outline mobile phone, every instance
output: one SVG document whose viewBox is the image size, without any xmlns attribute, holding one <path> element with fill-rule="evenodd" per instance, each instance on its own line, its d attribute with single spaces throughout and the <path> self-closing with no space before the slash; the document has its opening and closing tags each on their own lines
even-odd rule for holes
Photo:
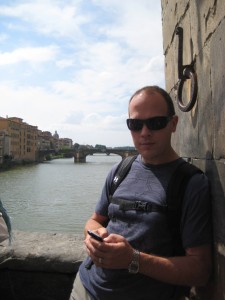
<svg viewBox="0 0 225 300">
<path fill-rule="evenodd" d="M 87 231 L 90 236 L 99 241 L 103 242 L 103 238 L 97 234 L 93 232 L 90 230 Z"/>
</svg>

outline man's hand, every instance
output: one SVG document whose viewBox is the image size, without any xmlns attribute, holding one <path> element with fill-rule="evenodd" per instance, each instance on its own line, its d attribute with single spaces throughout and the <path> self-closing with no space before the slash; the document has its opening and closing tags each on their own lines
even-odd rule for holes
<svg viewBox="0 0 225 300">
<path fill-rule="evenodd" d="M 104 235 L 100 229 L 94 231 L 103 237 L 103 242 L 97 241 L 95 239 L 88 236 L 85 240 L 85 243 L 87 250 L 88 255 L 91 257 L 96 266 L 104 268 L 113 269 L 127 269 L 132 259 L 133 252 L 133 248 L 131 246 L 124 237 L 116 234 L 111 234 L 104 238 Z"/>
</svg>

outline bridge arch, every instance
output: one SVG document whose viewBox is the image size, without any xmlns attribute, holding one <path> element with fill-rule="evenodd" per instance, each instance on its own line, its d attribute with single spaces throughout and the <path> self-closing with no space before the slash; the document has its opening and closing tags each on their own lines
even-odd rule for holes
<svg viewBox="0 0 225 300">
<path fill-rule="evenodd" d="M 135 150 L 119 149 L 107 148 L 103 150 L 95 149 L 96 148 L 92 148 L 90 149 L 84 149 L 76 150 L 74 153 L 74 163 L 82 163 L 86 162 L 86 158 L 88 155 L 92 155 L 96 153 L 99 153 L 108 155 L 112 154 L 116 154 L 122 157 L 123 158 L 130 156 L 136 155 L 137 153 L 137 151 Z"/>
</svg>

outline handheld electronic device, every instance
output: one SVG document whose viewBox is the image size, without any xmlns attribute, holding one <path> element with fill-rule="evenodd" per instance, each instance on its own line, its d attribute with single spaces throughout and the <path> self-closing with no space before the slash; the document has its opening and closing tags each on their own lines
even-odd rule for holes
<svg viewBox="0 0 225 300">
<path fill-rule="evenodd" d="M 102 242 L 103 240 L 103 238 L 97 234 L 95 233 L 90 230 L 87 231 L 90 236 L 97 240 Z"/>
</svg>

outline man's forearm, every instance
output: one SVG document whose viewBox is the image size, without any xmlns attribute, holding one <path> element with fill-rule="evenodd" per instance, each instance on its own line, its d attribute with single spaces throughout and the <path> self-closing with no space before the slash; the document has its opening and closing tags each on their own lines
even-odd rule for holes
<svg viewBox="0 0 225 300">
<path fill-rule="evenodd" d="M 186 256 L 178 257 L 165 258 L 147 254 L 141 252 L 139 261 L 140 265 L 139 272 L 146 275 L 158 280 L 168 283 L 176 285 L 193 286 L 202 286 L 206 284 L 208 280 L 211 270 L 211 256 L 210 247 L 206 246 L 196 248 L 192 248 Z"/>
<path fill-rule="evenodd" d="M 106 217 L 99 215 L 95 213 L 91 216 L 91 217 L 87 222 L 85 226 L 85 230 L 84 231 L 85 235 L 87 234 L 87 230 L 91 229 L 92 230 L 96 230 L 102 227 L 105 227 L 103 226 L 107 219 Z"/>
<path fill-rule="evenodd" d="M 86 224 L 85 227 L 85 234 L 86 234 L 88 229 L 95 230 L 96 230 L 101 227 L 102 227 L 102 225 L 96 221 L 92 219 L 89 219 Z"/>
</svg>

